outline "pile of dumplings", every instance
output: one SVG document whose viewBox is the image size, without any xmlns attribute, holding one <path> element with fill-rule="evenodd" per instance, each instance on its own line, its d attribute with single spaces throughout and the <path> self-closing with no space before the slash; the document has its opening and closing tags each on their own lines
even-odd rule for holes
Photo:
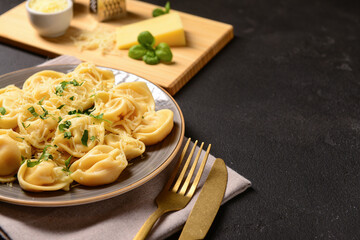
<svg viewBox="0 0 360 240">
<path fill-rule="evenodd" d="M 38 72 L 27 79 L 21 89 L 13 85 L 0 89 L 0 182 L 9 183 L 17 180 L 23 190 L 35 192 L 45 191 L 68 190 L 75 183 L 87 186 L 97 186 L 111 183 L 117 180 L 122 171 L 127 167 L 128 161 L 143 154 L 146 146 L 155 144 L 163 140 L 171 131 L 173 127 L 173 113 L 170 109 L 155 110 L 155 103 L 152 95 L 146 83 L 140 81 L 123 83 L 116 85 L 112 71 L 100 69 L 91 63 L 81 63 L 73 71 L 66 74 L 49 70 Z"/>
</svg>

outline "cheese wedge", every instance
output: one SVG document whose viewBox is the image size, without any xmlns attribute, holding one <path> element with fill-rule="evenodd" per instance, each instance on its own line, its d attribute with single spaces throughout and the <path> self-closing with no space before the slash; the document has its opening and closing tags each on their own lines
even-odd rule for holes
<svg viewBox="0 0 360 240">
<path fill-rule="evenodd" d="M 166 43 L 170 46 L 182 46 L 186 45 L 186 43 L 184 31 L 180 17 L 177 13 L 169 13 L 156 17 L 120 27 L 116 28 L 116 49 L 127 49 L 134 45 L 139 44 L 137 41 L 137 38 L 140 33 L 144 31 L 148 31 L 154 36 L 156 41 L 155 44 L 156 45 L 162 42 Z"/>
</svg>

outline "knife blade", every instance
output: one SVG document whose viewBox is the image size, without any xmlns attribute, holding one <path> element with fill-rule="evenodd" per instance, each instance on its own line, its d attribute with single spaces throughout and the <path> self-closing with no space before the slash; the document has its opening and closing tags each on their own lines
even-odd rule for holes
<svg viewBox="0 0 360 240">
<path fill-rule="evenodd" d="M 222 201 L 226 189 L 227 181 L 227 171 L 226 166 L 223 160 L 219 158 L 217 158 L 214 163 L 207 178 L 195 204 L 186 222 L 182 232 L 178 240 L 203 239 L 206 235 L 217 213 Z"/>
</svg>

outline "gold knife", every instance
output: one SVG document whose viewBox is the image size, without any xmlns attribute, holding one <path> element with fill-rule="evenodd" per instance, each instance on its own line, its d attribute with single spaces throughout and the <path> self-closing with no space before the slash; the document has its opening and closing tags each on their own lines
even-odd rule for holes
<svg viewBox="0 0 360 240">
<path fill-rule="evenodd" d="M 204 239 L 217 213 L 222 201 L 226 189 L 227 181 L 227 171 L 226 166 L 223 160 L 219 158 L 217 158 L 214 163 L 206 180 L 204 185 L 194 206 L 188 218 L 181 234 L 179 240 Z"/>
</svg>

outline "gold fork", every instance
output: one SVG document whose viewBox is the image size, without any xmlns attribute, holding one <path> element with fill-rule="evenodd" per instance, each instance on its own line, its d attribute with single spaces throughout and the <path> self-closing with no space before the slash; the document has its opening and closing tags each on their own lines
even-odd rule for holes
<svg viewBox="0 0 360 240">
<path fill-rule="evenodd" d="M 184 182 L 183 181 L 189 165 L 193 156 L 198 141 L 196 140 L 192 149 L 182 169 L 180 169 L 183 160 L 188 148 L 191 139 L 189 138 L 185 145 L 178 162 L 170 178 L 166 184 L 163 189 L 156 198 L 156 202 L 158 207 L 156 211 L 151 215 L 143 225 L 137 234 L 134 238 L 134 240 L 140 240 L 145 238 L 152 228 L 156 222 L 164 213 L 172 211 L 176 211 L 184 208 L 189 202 L 193 196 L 198 184 L 202 174 L 211 148 L 211 143 L 208 147 L 204 157 L 199 168 L 195 177 L 191 185 L 190 184 L 193 175 L 201 153 L 204 143 L 202 143 L 198 152 Z M 178 176 L 175 183 L 175 179 L 178 174 Z"/>
</svg>

